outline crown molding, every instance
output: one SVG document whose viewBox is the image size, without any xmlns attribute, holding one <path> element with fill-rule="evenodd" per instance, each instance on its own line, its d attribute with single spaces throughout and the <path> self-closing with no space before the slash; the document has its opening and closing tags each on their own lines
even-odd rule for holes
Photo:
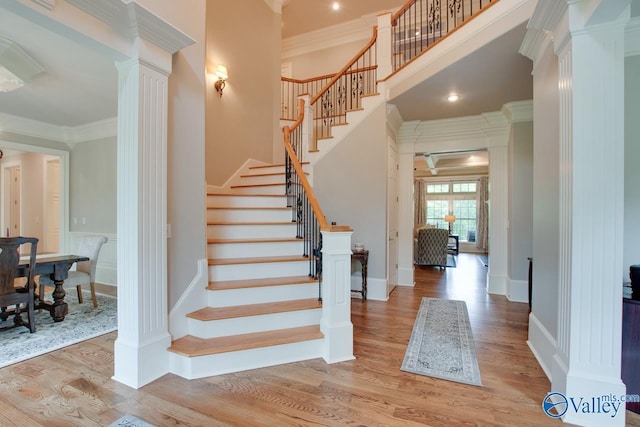
<svg viewBox="0 0 640 427">
<path fill-rule="evenodd" d="M 265 2 L 271 10 L 275 13 L 280 14 L 282 13 L 282 9 L 289 0 L 264 0 Z"/>
<path fill-rule="evenodd" d="M 0 130 L 20 135 L 62 142 L 71 148 L 79 143 L 92 141 L 117 136 L 117 118 L 111 118 L 73 127 L 69 126 L 60 126 L 12 115 L 0 113 Z"/>
<path fill-rule="evenodd" d="M 502 112 L 510 123 L 523 122 L 528 122 L 533 121 L 533 100 L 526 100 L 524 101 L 518 101 L 512 102 L 505 104 L 502 108 Z"/>
<path fill-rule="evenodd" d="M 640 55 L 640 17 L 633 17 L 627 24 L 625 30 L 625 56 L 633 56 Z"/>
<path fill-rule="evenodd" d="M 108 25 L 121 34 L 130 39 L 139 37 L 152 43 L 168 53 L 172 54 L 196 42 L 193 39 L 135 2 L 131 1 L 125 3 L 120 0 L 66 0 L 71 4 L 89 14 Z"/>
<path fill-rule="evenodd" d="M 56 4 L 56 1 L 54 0 L 31 0 L 35 3 L 49 10 L 53 10 Z"/>
<path fill-rule="evenodd" d="M 373 28 L 377 23 L 377 14 L 369 14 L 358 19 L 313 31 L 303 34 L 282 40 L 282 49 L 281 58 L 288 58 L 297 56 L 354 42 L 371 39 Z"/>
<path fill-rule="evenodd" d="M 563 17 L 568 8 L 567 0 L 539 0 L 526 28 L 532 28 L 536 29 L 554 31 L 557 26 Z"/>
</svg>

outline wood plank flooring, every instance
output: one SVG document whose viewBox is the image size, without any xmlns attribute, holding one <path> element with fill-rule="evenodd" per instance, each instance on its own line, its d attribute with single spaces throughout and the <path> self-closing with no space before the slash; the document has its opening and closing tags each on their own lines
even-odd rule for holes
<svg viewBox="0 0 640 427">
<path fill-rule="evenodd" d="M 129 412 L 159 426 L 344 426 L 562 426 L 562 421 L 549 419 L 540 408 L 542 400 L 551 386 L 526 344 L 528 305 L 520 303 L 509 303 L 504 297 L 485 294 L 486 269 L 473 254 L 460 254 L 457 267 L 441 271 L 436 268 L 417 269 L 415 288 L 399 287 L 394 290 L 388 302 L 352 300 L 356 360 L 329 365 L 320 359 L 191 381 L 169 374 L 137 391 L 111 380 L 113 373 L 113 333 L 36 358 L 0 369 L 0 426 L 105 426 Z M 402 372 L 400 368 L 422 296 L 466 300 L 476 346 L 483 386 L 478 387 Z M 627 425 L 638 425 L 634 414 L 627 413 Z"/>
</svg>

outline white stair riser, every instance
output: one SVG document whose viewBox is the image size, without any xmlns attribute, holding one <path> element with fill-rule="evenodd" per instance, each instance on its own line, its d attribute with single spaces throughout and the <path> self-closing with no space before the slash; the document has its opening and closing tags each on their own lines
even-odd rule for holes
<svg viewBox="0 0 640 427">
<path fill-rule="evenodd" d="M 257 304 L 275 302 L 287 300 L 293 300 L 317 298 L 319 294 L 319 283 L 312 283 L 292 285 L 286 285 L 262 287 L 212 291 L 207 291 L 207 306 L 212 307 L 221 307 L 236 306 L 248 304 Z"/>
<path fill-rule="evenodd" d="M 208 245 L 208 258 L 213 259 L 235 258 L 248 257 L 262 257 L 266 255 L 271 256 L 303 255 L 304 241 L 300 239 L 296 241 L 288 242 L 242 243 L 212 243 Z"/>
<path fill-rule="evenodd" d="M 201 338 L 214 338 L 218 337 L 283 329 L 315 325 L 319 325 L 321 316 L 321 308 L 315 309 L 303 310 L 280 313 L 273 313 L 239 318 L 215 320 L 216 321 L 201 321 L 194 319 L 188 319 L 189 326 L 189 334 Z"/>
<path fill-rule="evenodd" d="M 309 270 L 309 263 L 305 261 L 296 261 L 292 262 L 281 262 L 269 263 L 247 264 L 221 265 L 215 265 L 209 266 L 209 279 L 212 281 L 222 281 L 252 279 L 269 278 L 289 276 L 300 276 L 308 274 Z"/>
<path fill-rule="evenodd" d="M 285 183 L 286 179 L 284 172 L 273 175 L 272 172 L 260 172 L 266 175 L 255 175 L 257 176 L 246 175 L 242 176 L 239 182 L 242 185 L 269 184 L 281 184 Z"/>
<path fill-rule="evenodd" d="M 227 208 L 223 209 L 207 209 L 207 222 L 230 222 L 234 221 L 241 222 L 282 222 L 291 221 L 292 217 L 292 212 L 291 208 L 277 209 L 248 209 Z"/>
<path fill-rule="evenodd" d="M 282 238 L 295 237 L 296 231 L 296 224 L 293 223 L 289 224 L 278 224 L 256 225 L 207 225 L 207 238 L 230 239 L 268 238 Z"/>
<path fill-rule="evenodd" d="M 171 372 L 187 379 L 193 379 L 277 365 L 323 357 L 325 344 L 323 339 L 287 344 L 232 352 L 198 357 L 186 357 L 170 352 L 170 362 Z"/>
<path fill-rule="evenodd" d="M 274 197 L 254 197 L 225 195 L 209 195 L 207 198 L 207 206 L 210 207 L 218 206 L 231 207 L 286 207 L 287 200 L 285 195 Z"/>
<path fill-rule="evenodd" d="M 238 194 L 245 194 L 258 195 L 262 194 L 275 195 L 285 194 L 285 184 L 280 184 L 278 185 L 274 185 L 251 187 L 232 187 L 231 191 Z"/>
</svg>

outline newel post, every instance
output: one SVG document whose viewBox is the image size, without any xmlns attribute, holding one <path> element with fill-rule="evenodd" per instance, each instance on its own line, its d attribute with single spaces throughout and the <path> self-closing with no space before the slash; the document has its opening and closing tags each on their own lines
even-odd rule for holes
<svg viewBox="0 0 640 427">
<path fill-rule="evenodd" d="M 393 71 L 392 64 L 392 25 L 391 21 L 392 15 L 390 12 L 377 16 L 378 30 L 376 44 L 376 55 L 378 68 L 377 73 L 377 79 L 380 80 L 384 79 L 390 75 Z"/>
<path fill-rule="evenodd" d="M 308 94 L 298 96 L 298 99 L 304 101 L 303 109 L 304 111 L 304 115 L 303 120 L 301 125 L 302 135 L 302 147 L 303 153 L 308 153 L 312 146 L 315 151 L 315 146 L 311 144 L 313 144 L 313 116 L 314 114 L 313 107 L 311 104 L 311 96 Z"/>
<path fill-rule="evenodd" d="M 347 227 L 342 227 L 334 232 L 335 226 L 330 230 L 321 231 L 323 240 L 322 257 L 322 291 L 323 303 L 322 307 L 321 330 L 325 337 L 325 349 L 323 357 L 327 363 L 335 363 L 354 359 L 353 352 L 353 326 L 351 320 L 351 238 L 353 231 Z"/>
</svg>

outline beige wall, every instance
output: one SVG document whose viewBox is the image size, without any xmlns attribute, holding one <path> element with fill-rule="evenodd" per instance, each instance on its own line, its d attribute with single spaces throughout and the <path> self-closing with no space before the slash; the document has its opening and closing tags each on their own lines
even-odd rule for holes
<svg viewBox="0 0 640 427">
<path fill-rule="evenodd" d="M 275 142 L 282 144 L 279 126 L 280 35 L 281 15 L 273 12 L 263 0 L 238 0 L 231 2 L 215 2 L 215 7 L 207 7 L 206 66 L 212 71 L 218 63 L 226 65 L 229 77 L 221 99 L 213 88 L 214 78 L 208 78 L 206 97 L 206 180 L 209 185 L 221 185 L 249 158 L 267 162 L 272 162 Z"/>
<path fill-rule="evenodd" d="M 116 137 L 76 144 L 70 154 L 69 189 L 70 210 L 69 219 L 69 229 L 73 232 L 83 232 L 116 233 L 117 191 L 117 152 Z"/>
<path fill-rule="evenodd" d="M 173 307 L 181 295 L 197 274 L 197 260 L 206 258 L 205 217 L 205 93 L 206 89 L 205 76 L 205 24 L 206 6 L 215 2 L 204 0 L 182 0 L 178 3 L 173 0 L 138 0 L 138 2 L 165 20 L 188 34 L 196 43 L 174 54 L 172 73 L 169 78 L 169 105 L 167 177 L 168 183 L 168 222 L 171 226 L 171 237 L 167 240 L 168 250 L 168 268 L 169 308 Z"/>
<path fill-rule="evenodd" d="M 311 52 L 306 54 L 282 58 L 283 63 L 291 62 L 292 68 L 292 78 L 301 79 L 306 79 L 328 74 L 336 73 L 342 69 L 367 43 L 370 39 L 363 39 L 343 45 Z"/>
</svg>

